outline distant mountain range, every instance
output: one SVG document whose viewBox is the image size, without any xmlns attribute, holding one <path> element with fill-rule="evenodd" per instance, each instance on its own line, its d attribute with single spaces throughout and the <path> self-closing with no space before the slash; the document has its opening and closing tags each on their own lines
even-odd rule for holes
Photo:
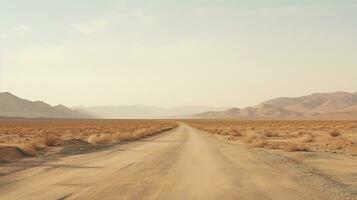
<svg viewBox="0 0 357 200">
<path fill-rule="evenodd" d="M 249 107 L 242 109 L 234 108 L 219 112 L 213 111 L 201 113 L 192 116 L 195 118 L 264 118 L 276 118 L 280 119 L 293 118 L 329 118 L 333 119 L 346 118 L 357 119 L 357 93 L 337 92 L 332 93 L 317 93 L 306 96 L 298 97 L 282 97 L 266 101 L 254 107 Z"/>
<path fill-rule="evenodd" d="M 357 93 L 338 92 L 330 93 L 317 93 L 300 97 L 282 97 L 266 101 L 254 107 L 247 107 L 242 109 L 236 108 L 223 108 L 207 106 L 184 106 L 167 109 L 159 107 L 143 105 L 98 106 L 94 107 L 86 107 L 82 106 L 78 107 L 68 108 L 62 105 L 52 106 L 41 101 L 31 101 L 20 98 L 8 92 L 4 92 L 0 94 L 0 117 L 48 118 L 99 118 L 118 119 L 123 118 L 128 119 L 143 118 L 215 118 L 257 119 L 302 119 L 306 118 L 339 119 L 357 119 Z"/>
<path fill-rule="evenodd" d="M 35 118 L 91 118 L 91 116 L 78 111 L 74 111 L 62 105 L 52 106 L 41 101 L 31 101 L 24 99 L 22 99 L 12 94 L 7 92 L 2 92 L 4 93 L 0 93 L 0 117 L 12 117 Z"/>
<path fill-rule="evenodd" d="M 131 105 L 109 106 L 86 107 L 82 106 L 68 108 L 63 105 L 52 106 L 41 101 L 31 101 L 20 98 L 8 92 L 0 93 L 0 117 L 12 117 L 35 118 L 98 118 L 115 119 L 158 118 L 184 118 L 192 115 L 196 113 L 205 112 L 210 110 L 217 111 L 224 110 L 228 108 L 219 108 L 208 106 L 184 106 L 167 109 L 159 107 L 143 105 Z"/>
<path fill-rule="evenodd" d="M 222 111 L 228 108 L 223 108 L 208 106 L 185 106 L 175 107 L 167 109 L 161 107 L 142 105 L 118 105 L 116 106 L 104 106 L 86 107 L 82 106 L 72 107 L 73 110 L 81 110 L 91 115 L 96 116 L 100 118 L 106 118 L 110 119 L 123 118 L 129 119 L 142 118 L 142 119 L 149 118 L 186 118 L 194 114 L 209 111 Z"/>
</svg>

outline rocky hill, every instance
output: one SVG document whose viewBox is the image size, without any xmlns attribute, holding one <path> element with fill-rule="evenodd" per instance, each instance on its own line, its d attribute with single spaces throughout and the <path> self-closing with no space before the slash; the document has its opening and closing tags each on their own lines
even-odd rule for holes
<svg viewBox="0 0 357 200">
<path fill-rule="evenodd" d="M 52 106 L 41 101 L 31 101 L 24 99 L 18 97 L 8 92 L 0 93 L 0 117 L 12 117 L 35 118 L 91 118 L 91 116 L 80 112 L 74 111 L 62 105 Z"/>
</svg>

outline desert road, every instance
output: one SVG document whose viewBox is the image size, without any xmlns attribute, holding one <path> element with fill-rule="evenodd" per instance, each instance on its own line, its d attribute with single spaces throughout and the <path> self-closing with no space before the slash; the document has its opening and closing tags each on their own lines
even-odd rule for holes
<svg viewBox="0 0 357 200">
<path fill-rule="evenodd" d="M 327 184 L 325 179 L 311 173 L 297 173 L 296 169 L 288 167 L 290 165 L 278 165 L 277 157 L 255 150 L 233 144 L 225 140 L 193 128 L 182 123 L 178 128 L 163 134 L 127 144 L 122 144 L 106 150 L 85 154 L 63 157 L 50 162 L 5 176 L 0 176 L 0 199 L 9 200 L 19 199 L 28 200 L 59 200 L 80 199 L 87 200 L 96 199 L 100 200 L 109 199 L 172 199 L 183 200 L 200 199 L 204 200 L 215 199 L 223 200 L 228 199 L 251 200 L 257 199 L 282 200 L 294 199 L 298 200 L 337 199 L 354 199 L 343 195 L 343 188 L 335 187 L 333 182 Z M 335 196 L 330 194 L 342 195 Z"/>
</svg>

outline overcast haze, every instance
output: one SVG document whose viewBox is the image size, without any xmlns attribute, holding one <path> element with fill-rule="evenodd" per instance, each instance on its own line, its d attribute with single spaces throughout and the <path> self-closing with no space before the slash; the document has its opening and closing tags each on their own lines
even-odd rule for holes
<svg viewBox="0 0 357 200">
<path fill-rule="evenodd" d="M 167 0 L 147 1 L 129 0 L 125 1 L 111 0 L 59 0 L 55 1 L 41 0 L 0 0 L 0 91 L 8 91 L 21 97 L 33 100 L 42 100 L 51 104 L 80 105 L 113 105 L 142 104 L 168 107 L 182 105 L 243 106 L 253 105 L 268 99 L 281 96 L 298 96 L 316 92 L 327 92 L 338 91 L 357 92 L 357 1 L 302 0 L 298 1 L 273 1 L 265 0 L 257 1 Z"/>
</svg>

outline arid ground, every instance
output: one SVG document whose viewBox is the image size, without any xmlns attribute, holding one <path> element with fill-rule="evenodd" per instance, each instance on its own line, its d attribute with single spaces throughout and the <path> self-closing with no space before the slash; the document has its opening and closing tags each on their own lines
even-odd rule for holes
<svg viewBox="0 0 357 200">
<path fill-rule="evenodd" d="M 357 199 L 357 122 L 353 121 L 255 121 L 179 120 L 179 122 L 166 120 L 43 120 L 1 119 L 0 124 L 0 199 L 37 199 L 162 199 L 267 199 L 286 200 L 293 199 L 314 200 Z"/>
</svg>

